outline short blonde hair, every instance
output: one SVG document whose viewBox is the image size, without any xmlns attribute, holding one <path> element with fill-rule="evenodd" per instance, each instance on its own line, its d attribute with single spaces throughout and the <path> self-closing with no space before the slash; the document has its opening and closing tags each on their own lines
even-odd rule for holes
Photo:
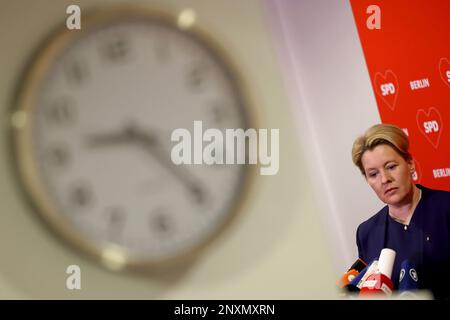
<svg viewBox="0 0 450 320">
<path fill-rule="evenodd" d="M 362 163 L 362 155 L 368 150 L 372 150 L 379 145 L 389 145 L 401 156 L 407 161 L 412 160 L 412 157 L 409 151 L 409 141 L 407 136 L 402 129 L 394 125 L 388 124 L 376 124 L 368 129 L 362 136 L 360 136 L 354 141 L 352 149 L 352 158 L 353 162 L 360 170 L 363 175 L 366 175 Z"/>
</svg>

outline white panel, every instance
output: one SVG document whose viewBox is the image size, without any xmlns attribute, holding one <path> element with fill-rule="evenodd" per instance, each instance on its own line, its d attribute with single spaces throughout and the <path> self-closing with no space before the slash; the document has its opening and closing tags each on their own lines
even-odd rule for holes
<svg viewBox="0 0 450 320">
<path fill-rule="evenodd" d="M 355 237 L 357 225 L 376 212 L 381 205 L 351 160 L 351 149 L 354 139 L 372 125 L 380 122 L 379 116 L 364 58 L 349 2 L 340 0 L 298 1 L 282 1 L 268 0 L 267 11 L 273 23 L 274 38 L 277 45 L 280 63 L 284 72 L 285 82 L 291 101 L 292 111 L 296 119 L 304 153 L 307 157 L 308 169 L 318 203 L 320 203 L 323 218 L 335 256 L 335 266 L 338 273 L 348 267 L 357 257 Z"/>
</svg>

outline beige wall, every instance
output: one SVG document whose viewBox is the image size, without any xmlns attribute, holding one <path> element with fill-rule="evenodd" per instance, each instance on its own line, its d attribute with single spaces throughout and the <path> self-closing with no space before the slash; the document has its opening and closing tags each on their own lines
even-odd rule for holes
<svg viewBox="0 0 450 320">
<path fill-rule="evenodd" d="M 0 20 L 0 103 L 2 115 L 0 126 L 0 298 L 126 298 L 149 299 L 280 299 L 325 298 L 334 297 L 335 274 L 332 270 L 330 254 L 316 204 L 312 199 L 311 189 L 286 96 L 282 86 L 281 75 L 260 1 L 246 0 L 138 1 L 176 13 L 187 6 L 195 9 L 198 15 L 198 24 L 224 46 L 241 71 L 263 127 L 280 129 L 280 170 L 276 176 L 259 176 L 243 211 L 230 227 L 188 267 L 180 266 L 179 270 L 149 276 L 112 273 L 86 259 L 62 243 L 50 233 L 27 205 L 19 190 L 11 161 L 8 134 L 9 110 L 14 92 L 20 84 L 19 77 L 32 52 L 53 28 L 64 21 L 66 5 L 79 4 L 83 10 L 94 5 L 121 2 L 104 0 L 72 1 L 47 0 L 33 1 L 13 1 L 1 1 Z M 70 291 L 65 288 L 66 266 L 77 263 L 82 269 L 82 291 Z"/>
</svg>

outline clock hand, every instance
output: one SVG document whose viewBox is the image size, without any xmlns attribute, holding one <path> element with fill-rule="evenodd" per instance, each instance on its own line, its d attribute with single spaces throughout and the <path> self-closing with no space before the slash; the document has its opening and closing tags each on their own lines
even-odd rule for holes
<svg viewBox="0 0 450 320">
<path fill-rule="evenodd" d="M 92 147 L 101 146 L 115 145 L 127 143 L 131 142 L 130 136 L 128 135 L 123 132 L 118 132 L 114 133 L 110 133 L 92 134 L 87 137 L 87 142 L 88 146 Z"/>
<path fill-rule="evenodd" d="M 166 157 L 164 152 L 159 145 L 155 135 L 139 129 L 135 124 L 131 123 L 124 128 L 121 132 L 96 134 L 88 135 L 88 144 L 93 147 L 100 146 L 112 146 L 129 143 L 138 144 L 148 152 L 167 170 L 187 187 L 194 197 L 196 201 L 200 203 L 204 202 L 205 198 L 204 192 L 197 181 L 190 175 L 188 171 L 172 163 L 171 160 Z"/>
<path fill-rule="evenodd" d="M 149 145 L 155 143 L 154 136 L 149 134 L 145 135 L 139 131 L 132 122 L 120 131 L 109 133 L 102 133 L 90 134 L 87 138 L 87 145 L 94 147 L 99 146 L 118 145 L 122 144 L 131 143 L 141 142 L 145 139 Z"/>
<path fill-rule="evenodd" d="M 186 186 L 192 194 L 197 202 L 201 203 L 205 201 L 205 193 L 196 180 L 186 169 L 176 165 L 172 162 L 161 147 L 157 140 L 155 135 L 144 131 L 133 125 L 129 125 L 125 130 L 127 136 L 131 139 L 137 142 L 148 152 L 167 170 Z"/>
</svg>

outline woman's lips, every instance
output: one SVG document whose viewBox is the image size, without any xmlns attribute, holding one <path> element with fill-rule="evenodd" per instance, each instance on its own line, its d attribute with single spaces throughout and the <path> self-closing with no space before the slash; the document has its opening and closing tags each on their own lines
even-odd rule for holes
<svg viewBox="0 0 450 320">
<path fill-rule="evenodd" d="M 385 191 L 385 195 L 390 195 L 394 193 L 395 193 L 395 191 L 399 188 L 390 188 Z"/>
</svg>

